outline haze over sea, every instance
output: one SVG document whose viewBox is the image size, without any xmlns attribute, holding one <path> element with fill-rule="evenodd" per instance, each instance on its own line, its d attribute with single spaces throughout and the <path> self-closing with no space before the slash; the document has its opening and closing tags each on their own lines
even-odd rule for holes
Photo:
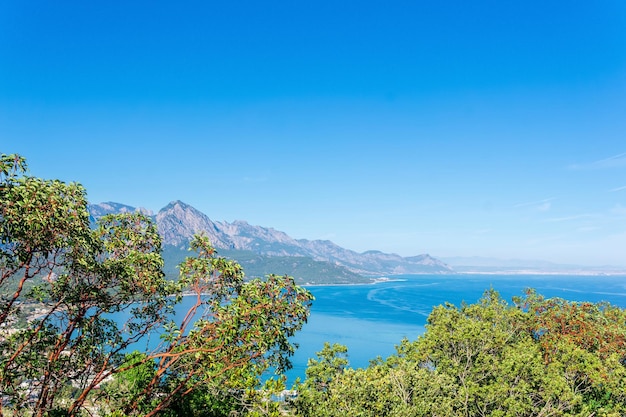
<svg viewBox="0 0 626 417">
<path fill-rule="evenodd" d="M 316 352 L 321 350 L 325 341 L 342 344 L 348 346 L 348 358 L 352 368 L 366 367 L 370 360 L 380 356 L 384 358 L 395 352 L 395 347 L 405 336 L 412 341 L 424 332 L 427 318 L 433 307 L 448 302 L 459 305 L 463 302 L 475 303 L 487 289 L 494 288 L 510 304 L 513 296 L 522 296 L 525 288 L 533 288 L 546 297 L 560 297 L 568 300 L 597 302 L 606 301 L 626 309 L 626 276 L 535 275 L 504 275 L 458 274 L 454 275 L 416 275 L 394 276 L 392 280 L 373 284 L 336 286 L 314 286 L 309 288 L 315 297 L 309 321 L 294 339 L 300 346 L 293 358 L 294 368 L 288 372 L 288 387 L 298 377 L 304 378 L 307 360 L 314 357 Z"/>
</svg>

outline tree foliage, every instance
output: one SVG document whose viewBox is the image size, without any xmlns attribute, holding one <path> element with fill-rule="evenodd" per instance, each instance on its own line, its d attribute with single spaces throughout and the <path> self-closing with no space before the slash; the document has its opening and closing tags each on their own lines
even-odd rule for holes
<svg viewBox="0 0 626 417">
<path fill-rule="evenodd" d="M 296 415 L 322 417 L 346 415 L 361 416 L 618 416 L 626 414 L 626 344 L 626 311 L 604 303 L 598 304 L 569 302 L 561 299 L 545 299 L 531 290 L 509 305 L 493 290 L 488 290 L 477 304 L 457 306 L 448 304 L 435 307 L 429 316 L 426 332 L 415 341 L 404 340 L 397 348 L 397 353 L 384 360 L 375 360 L 365 369 L 338 369 L 327 383 L 319 384 L 318 372 L 307 373 L 307 380 L 297 387 L 300 391 L 293 405 Z M 315 370 L 330 352 L 325 348 L 318 360 L 310 363 Z"/>
<path fill-rule="evenodd" d="M 246 394 L 260 385 L 260 376 L 271 367 L 281 371 L 290 366 L 289 357 L 295 348 L 288 339 L 306 322 L 312 295 L 294 284 L 293 278 L 272 275 L 263 280 L 244 281 L 244 273 L 236 262 L 219 257 L 206 238 L 197 236 L 190 245 L 195 254 L 180 264 L 180 279 L 171 282 L 164 277 L 160 238 L 152 221 L 140 213 L 104 216 L 93 230 L 90 225 L 85 188 L 78 184 L 37 178 L 26 175 L 26 161 L 18 155 L 2 155 L 0 159 L 0 396 L 0 415 L 78 415 L 83 412 L 131 415 L 153 415 L 164 412 L 190 399 L 234 404 L 244 411 Z M 131 348 L 146 337 L 161 339 L 154 348 L 142 354 L 127 355 Z M 194 300 L 184 318 L 174 318 L 171 312 L 186 296 Z"/>
</svg>

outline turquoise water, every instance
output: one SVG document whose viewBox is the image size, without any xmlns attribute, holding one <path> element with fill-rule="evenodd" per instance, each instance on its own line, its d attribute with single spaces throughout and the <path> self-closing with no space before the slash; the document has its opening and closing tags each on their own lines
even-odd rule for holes
<svg viewBox="0 0 626 417">
<path fill-rule="evenodd" d="M 427 318 L 433 307 L 448 302 L 457 305 L 476 302 L 488 288 L 492 288 L 498 291 L 504 299 L 511 303 L 512 296 L 521 296 L 525 288 L 533 288 L 546 297 L 560 297 L 575 301 L 606 301 L 626 309 L 626 276 L 560 276 L 538 275 L 416 275 L 394 276 L 392 281 L 363 285 L 325 286 L 308 287 L 315 297 L 308 322 L 292 341 L 300 345 L 292 360 L 294 367 L 287 374 L 289 387 L 297 377 L 304 378 L 307 361 L 322 349 L 324 342 L 339 343 L 348 346 L 348 358 L 352 368 L 366 367 L 370 360 L 379 356 L 385 358 L 395 352 L 395 347 L 404 337 L 413 340 L 424 332 Z M 135 344 L 132 348 L 141 350 L 154 348 L 159 341 L 157 336 Z M 193 302 L 193 297 L 184 297 L 176 315 L 180 320 Z M 120 313 L 116 317 L 121 322 L 125 317 Z"/>
<path fill-rule="evenodd" d="M 393 277 L 393 281 L 364 285 L 342 286 L 316 286 L 308 288 L 316 298 L 313 304 L 309 321 L 294 339 L 300 346 L 293 358 L 294 368 L 288 372 L 288 385 L 298 377 L 303 378 L 308 358 L 313 358 L 325 341 L 347 345 L 350 366 L 355 368 L 367 366 L 370 359 L 380 356 L 384 358 L 395 352 L 395 347 L 404 337 L 413 340 L 423 333 L 427 317 L 434 306 L 449 302 L 459 305 L 463 302 L 474 303 L 480 298 L 485 290 L 492 288 L 498 291 L 504 299 L 511 303 L 512 296 L 521 296 L 525 288 L 533 288 L 546 297 L 559 297 L 574 301 L 606 301 L 626 309 L 626 276 L 561 276 L 539 275 L 408 275 Z"/>
</svg>

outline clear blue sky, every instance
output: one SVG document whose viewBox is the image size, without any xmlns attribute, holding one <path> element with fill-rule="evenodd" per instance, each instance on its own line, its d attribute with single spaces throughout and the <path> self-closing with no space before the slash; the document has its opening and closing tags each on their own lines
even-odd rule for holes
<svg viewBox="0 0 626 417">
<path fill-rule="evenodd" d="M 296 238 L 327 239 L 355 251 L 374 249 L 406 255 L 463 256 L 539 259 L 565 263 L 626 265 L 626 1 L 569 1 L 323 1 L 106 1 L 5 1 L 0 4 L 0 153 L 21 153 L 28 158 L 31 175 L 83 183 L 92 202 L 114 201 L 156 210 L 179 198 L 217 220 L 242 220 L 283 231 Z"/>
</svg>

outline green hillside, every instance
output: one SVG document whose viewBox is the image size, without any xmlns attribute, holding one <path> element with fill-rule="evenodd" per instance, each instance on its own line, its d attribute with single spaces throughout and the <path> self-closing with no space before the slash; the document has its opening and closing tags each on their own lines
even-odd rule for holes
<svg viewBox="0 0 626 417">
<path fill-rule="evenodd" d="M 341 266 L 314 260 L 308 257 L 282 256 L 273 257 L 256 254 L 250 251 L 220 250 L 219 255 L 237 261 L 243 268 L 247 278 L 262 277 L 272 274 L 293 276 L 299 285 L 344 284 L 369 283 L 371 279 L 355 273 Z M 162 250 L 165 263 L 164 271 L 167 277 L 173 279 L 178 276 L 177 265 L 190 253 L 186 250 L 170 245 L 165 245 Z"/>
</svg>

